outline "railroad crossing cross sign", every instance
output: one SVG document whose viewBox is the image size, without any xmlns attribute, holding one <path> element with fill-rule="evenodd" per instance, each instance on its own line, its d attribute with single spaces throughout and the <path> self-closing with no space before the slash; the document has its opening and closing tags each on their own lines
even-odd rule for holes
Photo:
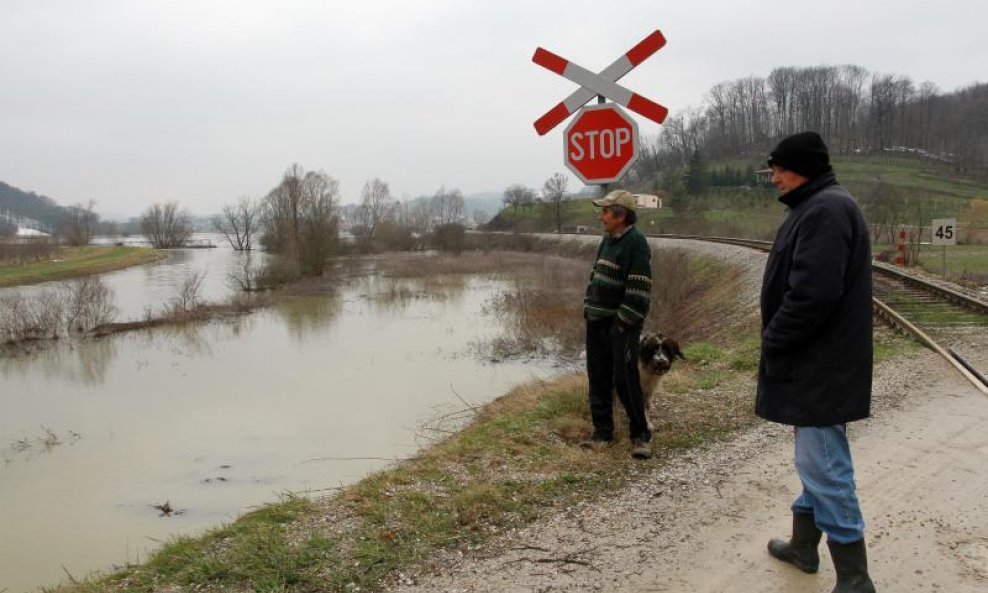
<svg viewBox="0 0 988 593">
<path fill-rule="evenodd" d="M 615 104 L 604 104 L 584 107 L 565 130 L 564 159 L 566 166 L 586 184 L 602 184 L 614 182 L 624 175 L 637 158 L 638 136 L 637 123 Z"/>
<path fill-rule="evenodd" d="M 615 83 L 618 80 L 665 45 L 666 41 L 660 30 L 656 30 L 599 73 L 594 73 L 551 52 L 542 48 L 537 48 L 533 58 L 534 62 L 580 85 L 580 88 L 538 119 L 533 125 L 540 136 L 545 134 L 597 95 L 603 96 L 661 125 L 669 112 L 666 108 Z"/>
</svg>

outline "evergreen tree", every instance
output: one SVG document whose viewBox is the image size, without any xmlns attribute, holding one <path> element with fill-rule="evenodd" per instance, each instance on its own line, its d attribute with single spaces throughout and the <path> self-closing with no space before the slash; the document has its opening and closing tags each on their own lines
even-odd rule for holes
<svg viewBox="0 0 988 593">
<path fill-rule="evenodd" d="M 695 196 L 702 194 L 708 189 L 709 182 L 706 173 L 706 163 L 699 150 L 695 150 L 691 156 L 686 177 L 686 189 L 688 194 Z"/>
</svg>

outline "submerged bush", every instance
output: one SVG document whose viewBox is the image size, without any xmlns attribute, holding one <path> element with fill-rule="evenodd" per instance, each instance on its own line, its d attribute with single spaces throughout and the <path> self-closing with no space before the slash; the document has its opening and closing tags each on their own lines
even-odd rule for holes
<svg viewBox="0 0 988 593">
<path fill-rule="evenodd" d="M 13 343 L 44 339 L 56 339 L 74 332 L 87 332 L 98 326 L 112 321 L 117 312 L 112 292 L 99 277 L 93 276 L 73 281 L 54 289 L 45 289 L 30 297 L 17 292 L 0 296 L 0 342 Z"/>
</svg>

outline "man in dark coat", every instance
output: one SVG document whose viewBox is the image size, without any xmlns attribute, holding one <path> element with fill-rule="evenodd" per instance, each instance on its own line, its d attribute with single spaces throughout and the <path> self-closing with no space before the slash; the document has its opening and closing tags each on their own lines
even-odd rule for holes
<svg viewBox="0 0 988 593">
<path fill-rule="evenodd" d="M 792 505 L 793 531 L 789 541 L 774 539 L 767 545 L 771 555 L 813 574 L 819 566 L 818 545 L 824 531 L 837 573 L 836 593 L 870 593 L 876 591 L 867 571 L 863 521 L 856 491 L 845 423 L 869 416 L 872 381 L 872 288 L 869 232 L 862 214 L 853 197 L 837 182 L 829 162 L 827 147 L 816 132 L 803 132 L 783 139 L 768 158 L 773 182 L 781 193 L 780 201 L 790 209 L 779 229 L 766 265 L 761 296 L 762 344 L 755 414 L 768 420 L 795 427 L 795 465 L 804 489 Z"/>
</svg>

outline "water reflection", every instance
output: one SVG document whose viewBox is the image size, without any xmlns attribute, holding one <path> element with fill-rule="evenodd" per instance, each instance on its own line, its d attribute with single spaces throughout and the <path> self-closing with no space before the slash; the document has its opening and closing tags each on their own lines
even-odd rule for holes
<svg viewBox="0 0 988 593">
<path fill-rule="evenodd" d="M 48 380 L 88 386 L 96 386 L 104 382 L 109 364 L 116 355 L 116 342 L 112 340 L 95 340 L 84 342 L 64 340 L 51 346 L 37 348 L 30 351 L 0 356 L 0 376 L 5 378 L 18 375 L 27 376 L 33 373 L 40 373 Z"/>
<path fill-rule="evenodd" d="M 336 292 L 317 296 L 297 296 L 278 299 L 272 307 L 273 311 L 280 317 L 290 331 L 296 342 L 304 342 L 308 337 L 325 333 L 333 322 L 342 313 L 342 301 L 340 295 Z"/>
</svg>

